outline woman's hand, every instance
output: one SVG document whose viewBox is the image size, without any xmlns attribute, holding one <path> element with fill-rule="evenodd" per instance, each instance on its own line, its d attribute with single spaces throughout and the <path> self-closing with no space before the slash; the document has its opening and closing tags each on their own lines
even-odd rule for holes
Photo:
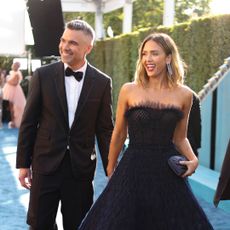
<svg viewBox="0 0 230 230">
<path fill-rule="evenodd" d="M 198 166 L 198 159 L 196 158 L 192 159 L 194 160 L 182 161 L 178 162 L 183 165 L 186 165 L 187 167 L 187 171 L 181 176 L 184 178 L 188 176 L 191 176 L 194 172 L 195 174 L 195 171 Z"/>
</svg>

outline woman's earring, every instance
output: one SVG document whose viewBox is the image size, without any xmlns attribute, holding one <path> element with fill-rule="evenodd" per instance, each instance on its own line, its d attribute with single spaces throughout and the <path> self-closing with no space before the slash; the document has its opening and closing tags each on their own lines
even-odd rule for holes
<svg viewBox="0 0 230 230">
<path fill-rule="evenodd" d="M 170 76 L 174 75 L 173 74 L 172 68 L 170 63 L 166 63 L 167 70 Z"/>
</svg>

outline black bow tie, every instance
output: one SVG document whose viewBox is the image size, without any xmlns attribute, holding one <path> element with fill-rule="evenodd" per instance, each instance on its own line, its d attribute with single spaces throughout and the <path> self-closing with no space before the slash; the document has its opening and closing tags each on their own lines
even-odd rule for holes
<svg viewBox="0 0 230 230">
<path fill-rule="evenodd" d="M 67 67 L 65 71 L 65 75 L 66 77 L 73 76 L 74 76 L 77 81 L 81 81 L 81 80 L 83 76 L 83 72 L 77 71 L 79 72 L 74 72 L 71 68 Z"/>
</svg>

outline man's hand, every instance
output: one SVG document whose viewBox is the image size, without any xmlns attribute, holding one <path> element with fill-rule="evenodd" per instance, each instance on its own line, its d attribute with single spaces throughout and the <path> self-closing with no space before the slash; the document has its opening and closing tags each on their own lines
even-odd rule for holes
<svg viewBox="0 0 230 230">
<path fill-rule="evenodd" d="M 30 168 L 20 168 L 19 171 L 19 179 L 21 186 L 26 187 L 24 188 L 29 189 L 31 188 L 32 176 Z"/>
</svg>

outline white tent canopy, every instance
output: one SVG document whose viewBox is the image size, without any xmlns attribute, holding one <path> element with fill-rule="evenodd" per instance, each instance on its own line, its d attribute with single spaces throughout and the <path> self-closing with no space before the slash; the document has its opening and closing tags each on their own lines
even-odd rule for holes
<svg viewBox="0 0 230 230">
<path fill-rule="evenodd" d="M 25 44 L 30 45 L 34 44 L 31 28 L 30 22 L 26 8 L 26 0 L 1 0 L 0 3 L 0 55 L 7 55 L 18 56 L 25 55 Z M 124 12 L 123 29 L 123 33 L 131 32 L 132 22 L 132 2 L 136 0 L 61 0 L 62 8 L 63 12 L 95 12 L 95 27 L 97 39 L 104 38 L 103 21 L 103 14 L 117 9 L 123 7 Z"/>
<path fill-rule="evenodd" d="M 25 55 L 25 44 L 30 45 L 34 44 L 29 17 L 26 8 L 26 0 L 1 0 L 0 3 L 0 55 L 9 55 L 16 56 Z M 104 37 L 103 19 L 103 14 L 123 7 L 124 14 L 123 25 L 123 33 L 127 33 L 131 32 L 132 28 L 132 18 L 133 2 L 136 0 L 60 0 L 62 5 L 62 12 L 95 12 L 95 27 L 97 40 Z M 174 0 L 165 0 L 164 24 L 168 26 L 173 24 L 174 12 Z"/>
<path fill-rule="evenodd" d="M 132 4 L 134 0 L 61 0 L 62 8 L 63 12 L 94 12 L 95 14 L 95 21 L 96 39 L 100 39 L 104 37 L 103 18 L 103 14 L 106 13 L 110 12 L 119 8 L 123 8 L 124 13 L 123 26 L 123 33 L 126 33 L 131 32 L 132 28 Z"/>
<path fill-rule="evenodd" d="M 136 0 L 61 0 L 62 8 L 63 12 L 95 12 L 95 27 L 97 40 L 104 37 L 103 24 L 103 14 L 110 12 L 119 8 L 123 8 L 124 15 L 123 24 L 123 33 L 128 33 L 132 31 L 132 24 L 133 2 Z M 164 0 L 164 9 L 163 24 L 166 26 L 170 26 L 174 24 L 175 4 L 175 0 Z"/>
<path fill-rule="evenodd" d="M 26 5 L 24 0 L 4 0 L 6 1 L 1 0 L 0 5 L 0 55 L 10 55 L 15 56 L 22 55 L 25 51 L 25 44 L 33 44 L 32 34 L 31 29 L 27 29 L 30 25 L 26 9 Z"/>
<path fill-rule="evenodd" d="M 129 4 L 133 2 L 135 0 L 61 0 L 63 12 L 96 12 L 99 7 L 102 12 L 102 13 L 106 13 L 110 12 L 119 8 L 122 8 L 125 4 Z"/>
</svg>

